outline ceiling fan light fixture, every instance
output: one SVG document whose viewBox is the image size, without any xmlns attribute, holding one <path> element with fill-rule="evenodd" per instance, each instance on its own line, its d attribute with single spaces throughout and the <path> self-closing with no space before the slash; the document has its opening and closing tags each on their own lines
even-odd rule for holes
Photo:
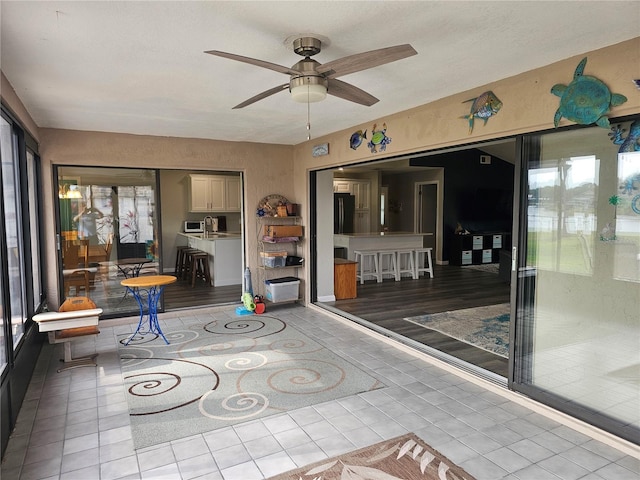
<svg viewBox="0 0 640 480">
<path fill-rule="evenodd" d="M 325 99 L 327 94 L 327 80 L 322 77 L 314 76 L 302 76 L 300 77 L 292 78 L 290 84 L 290 93 L 294 101 L 301 103 L 312 103 L 321 101 Z"/>
</svg>

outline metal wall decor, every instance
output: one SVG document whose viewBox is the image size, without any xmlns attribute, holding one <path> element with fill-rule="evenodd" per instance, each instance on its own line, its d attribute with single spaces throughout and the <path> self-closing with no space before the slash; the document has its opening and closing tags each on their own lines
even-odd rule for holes
<svg viewBox="0 0 640 480">
<path fill-rule="evenodd" d="M 490 117 L 496 115 L 503 105 L 496 95 L 491 91 L 486 91 L 477 97 L 467 100 L 462 103 L 472 102 L 470 113 L 461 117 L 468 120 L 469 128 L 469 134 L 472 133 L 474 125 L 474 119 L 478 118 L 483 120 L 485 125 Z"/>
<path fill-rule="evenodd" d="M 372 128 L 372 135 L 370 140 L 367 145 L 370 149 L 372 153 L 378 153 L 378 147 L 380 152 L 385 151 L 388 144 L 391 143 L 391 138 L 386 135 L 387 126 L 384 122 L 381 130 L 376 130 L 378 124 L 374 124 Z"/>
<path fill-rule="evenodd" d="M 367 139 L 366 133 L 367 131 L 358 130 L 352 134 L 350 138 L 349 143 L 351 149 L 356 150 L 362 143 L 363 139 Z"/>
<path fill-rule="evenodd" d="M 560 105 L 554 116 L 554 126 L 557 127 L 562 117 L 583 125 L 595 124 L 604 128 L 610 128 L 609 120 L 606 115 L 612 107 L 618 106 L 627 101 L 626 96 L 619 94 L 612 94 L 610 90 L 601 80 L 583 73 L 587 62 L 587 56 L 580 61 L 576 68 L 573 78 L 569 85 L 557 84 L 551 88 L 551 93 L 560 97 Z"/>
</svg>

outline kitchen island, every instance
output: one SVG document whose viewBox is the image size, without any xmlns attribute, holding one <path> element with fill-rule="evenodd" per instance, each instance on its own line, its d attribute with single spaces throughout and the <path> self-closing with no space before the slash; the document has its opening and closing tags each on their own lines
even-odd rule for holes
<svg viewBox="0 0 640 480">
<path fill-rule="evenodd" d="M 242 242 L 240 233 L 222 232 L 206 235 L 198 233 L 178 233 L 176 245 L 184 245 L 201 250 L 209 254 L 210 271 L 213 278 L 213 286 L 237 285 L 241 285 L 243 280 L 242 263 Z"/>
<path fill-rule="evenodd" d="M 334 234 L 334 247 L 339 248 L 346 248 L 347 252 L 347 258 L 350 260 L 355 260 L 353 250 L 390 250 L 413 249 L 423 247 L 423 241 L 424 237 L 433 235 L 433 233 L 395 232 L 372 232 L 368 233 Z"/>
</svg>

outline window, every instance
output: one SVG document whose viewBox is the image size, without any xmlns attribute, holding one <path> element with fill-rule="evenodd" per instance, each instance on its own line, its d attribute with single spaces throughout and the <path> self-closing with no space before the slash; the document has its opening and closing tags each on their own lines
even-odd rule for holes
<svg viewBox="0 0 640 480">
<path fill-rule="evenodd" d="M 80 296 L 90 297 L 103 311 L 103 318 L 136 312 L 140 308 L 135 300 L 120 283 L 127 275 L 141 273 L 139 268 L 134 270 L 133 265 L 145 260 L 143 274 L 161 272 L 160 259 L 157 255 L 158 231 L 156 212 L 157 179 L 155 170 L 105 167 L 59 166 L 57 170 L 60 223 L 58 227 L 61 238 L 61 275 L 62 285 L 61 292 L 63 297 Z"/>
<path fill-rule="evenodd" d="M 640 336 L 640 210 L 640 156 L 635 152 L 620 152 L 617 144 L 612 143 L 602 128 L 594 127 L 546 134 L 529 139 L 532 146 L 527 172 L 528 192 L 522 208 L 526 242 L 526 265 L 522 265 L 519 274 L 522 287 L 518 301 L 525 313 L 517 319 L 516 336 L 523 340 L 516 345 L 516 383 L 533 397 L 543 392 L 553 398 L 557 407 L 626 438 L 635 435 L 640 424 L 640 389 L 631 379 L 636 375 L 639 360 L 638 343 Z"/>
<path fill-rule="evenodd" d="M 43 301 L 42 276 L 41 266 L 40 241 L 39 198 L 38 166 L 35 155 L 31 150 L 27 150 L 27 173 L 29 216 L 31 259 L 30 263 L 32 279 L 32 307 L 34 312 L 38 309 L 41 301 Z"/>
<path fill-rule="evenodd" d="M 10 316 L 9 325 L 14 348 L 24 335 L 25 311 L 25 281 L 24 256 L 20 202 L 20 191 L 17 146 L 17 135 L 9 122 L 3 118 L 0 127 L 0 141 L 2 164 L 1 170 L 4 213 L 4 231 L 6 250 L 7 283 L 9 298 L 9 312 Z"/>
</svg>

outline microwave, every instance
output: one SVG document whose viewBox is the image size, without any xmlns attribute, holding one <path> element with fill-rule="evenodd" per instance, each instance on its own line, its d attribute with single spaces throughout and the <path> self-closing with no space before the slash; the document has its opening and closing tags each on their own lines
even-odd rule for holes
<svg viewBox="0 0 640 480">
<path fill-rule="evenodd" d="M 203 233 L 204 231 L 204 221 L 185 221 L 184 224 L 184 233 Z"/>
</svg>

